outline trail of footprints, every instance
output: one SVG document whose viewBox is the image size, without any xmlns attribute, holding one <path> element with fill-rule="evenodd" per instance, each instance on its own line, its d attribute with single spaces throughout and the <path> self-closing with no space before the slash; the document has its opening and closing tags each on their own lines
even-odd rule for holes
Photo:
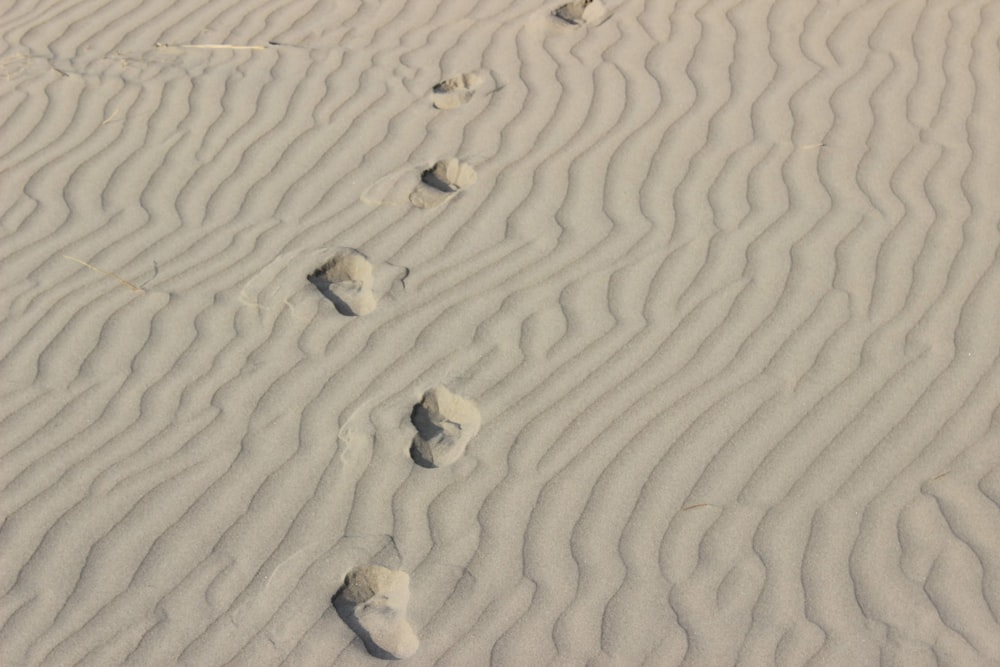
<svg viewBox="0 0 1000 667">
<path fill-rule="evenodd" d="M 351 570 L 333 599 L 338 615 L 363 641 L 370 655 L 385 659 L 405 659 L 416 653 L 420 642 L 407 617 L 410 578 L 407 573 L 376 565 L 362 565 Z M 454 393 L 443 385 L 427 390 L 410 415 L 416 432 L 409 452 L 415 464 L 428 468 L 449 466 L 459 460 L 481 428 L 481 417 L 475 401 Z M 373 312 L 378 304 L 374 289 L 374 269 L 367 257 L 358 250 L 348 249 L 339 252 L 307 277 L 334 305 L 342 315 L 361 316 Z M 419 182 L 409 195 L 411 205 L 427 209 L 440 206 L 477 181 L 477 175 L 473 166 L 456 158 L 442 159 L 423 171 Z M 468 72 L 440 82 L 432 88 L 432 105 L 441 110 L 453 109 L 470 101 L 487 78 L 483 72 Z M 607 18 L 608 12 L 600 0 L 573 0 L 551 12 L 552 19 L 573 27 L 596 25 Z"/>
</svg>

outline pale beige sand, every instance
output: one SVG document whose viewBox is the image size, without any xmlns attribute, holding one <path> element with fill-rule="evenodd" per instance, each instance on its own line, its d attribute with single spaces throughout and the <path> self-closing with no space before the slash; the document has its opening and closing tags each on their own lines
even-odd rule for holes
<svg viewBox="0 0 1000 667">
<path fill-rule="evenodd" d="M 178 0 L 12 0 L 0 15 L 0 200 L 2 207 L 0 665 L 379 665 L 330 602 L 352 568 L 378 564 L 410 575 L 408 617 L 420 643 L 411 665 L 1000 665 L 1000 3 L 988 0 L 606 0 L 602 19 L 573 26 L 551 14 L 562 3 L 519 0 Z M 410 459 L 412 406 L 438 385 L 476 402 L 483 427 L 450 467 L 425 470 Z M 377 309 L 347 318 L 306 277 L 337 251 L 354 248 L 371 260 Z M 406 200 L 422 169 L 451 156 L 476 166 L 477 182 L 435 209 L 418 209 Z M 434 84 L 470 72 L 491 72 L 492 82 L 451 109 L 435 109 Z"/>
</svg>

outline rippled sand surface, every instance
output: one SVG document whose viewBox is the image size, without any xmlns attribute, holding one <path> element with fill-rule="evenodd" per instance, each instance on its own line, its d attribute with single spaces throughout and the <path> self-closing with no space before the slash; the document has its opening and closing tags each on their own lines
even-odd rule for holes
<svg viewBox="0 0 1000 667">
<path fill-rule="evenodd" d="M 7 665 L 372 665 L 380 662 L 330 602 L 352 569 L 375 564 L 409 575 L 408 621 L 421 642 L 411 665 L 1000 665 L 1000 3 L 988 0 L 610 0 L 572 7 L 526 0 L 13 0 L 0 11 L 0 452 L 0 663 Z M 415 422 L 466 446 L 449 466 L 427 467 L 414 460 Z M 422 397 L 440 386 L 469 402 L 482 421 L 473 438 L 467 409 L 419 417 Z M 324 286 L 315 273 L 338 256 L 360 258 Z"/>
</svg>

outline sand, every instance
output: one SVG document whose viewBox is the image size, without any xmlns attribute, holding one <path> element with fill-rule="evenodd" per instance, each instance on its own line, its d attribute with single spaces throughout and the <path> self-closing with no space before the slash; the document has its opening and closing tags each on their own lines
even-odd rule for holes
<svg viewBox="0 0 1000 667">
<path fill-rule="evenodd" d="M 565 2 L 512 1 L 14 0 L 0 11 L 0 209 L 2 213 L 0 333 L 0 665 L 382 665 L 332 604 L 349 571 L 377 565 L 409 577 L 407 620 L 419 643 L 407 665 L 1000 665 L 1000 4 L 993 0 L 607 0 L 570 22 L 555 14 Z M 413 407 L 439 386 L 476 404 L 482 427 L 453 464 L 429 469 L 411 459 Z M 362 315 L 342 312 L 308 277 L 341 252 L 358 252 L 372 267 Z M 476 181 L 425 209 L 409 200 L 428 168 L 451 159 L 475 168 Z"/>
</svg>

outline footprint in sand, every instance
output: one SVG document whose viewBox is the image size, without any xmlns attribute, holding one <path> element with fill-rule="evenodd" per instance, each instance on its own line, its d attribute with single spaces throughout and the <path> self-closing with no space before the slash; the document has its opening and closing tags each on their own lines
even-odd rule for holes
<svg viewBox="0 0 1000 667">
<path fill-rule="evenodd" d="M 312 273 L 308 279 L 330 299 L 341 314 L 349 316 L 366 315 L 375 309 L 377 302 L 373 289 L 374 283 L 373 267 L 364 254 L 352 249 L 347 249 L 337 254 Z"/>
<path fill-rule="evenodd" d="M 407 608 L 410 596 L 408 575 L 404 572 L 373 565 L 354 568 L 346 577 L 343 586 L 334 597 L 334 606 L 343 620 L 364 642 L 370 654 L 383 659 L 404 659 L 413 655 L 419 649 L 419 639 L 407 619 Z"/>
<path fill-rule="evenodd" d="M 430 168 L 423 171 L 420 182 L 411 193 L 409 199 L 413 205 L 422 208 L 432 208 L 440 205 L 457 194 L 461 190 L 475 184 L 478 178 L 475 169 L 470 165 L 455 158 L 439 161 Z"/>
<path fill-rule="evenodd" d="M 477 180 L 477 174 L 473 166 L 456 158 L 450 158 L 436 163 L 428 168 L 411 165 L 403 167 L 380 178 L 362 193 L 360 200 L 369 206 L 414 206 L 427 209 L 439 206 L 455 196 L 462 189 L 473 185 Z"/>
<path fill-rule="evenodd" d="M 410 418 L 417 431 L 411 447 L 411 455 L 415 462 L 425 467 L 442 467 L 450 465 L 462 457 L 471 439 L 480 431 L 481 419 L 478 408 L 474 402 L 451 392 L 444 387 L 438 387 L 425 392 L 421 402 L 414 407 Z"/>
<path fill-rule="evenodd" d="M 458 107 L 470 101 L 477 90 L 485 82 L 486 78 L 482 72 L 468 72 L 440 82 L 433 87 L 433 107 L 444 110 Z"/>
<path fill-rule="evenodd" d="M 607 10 L 600 0 L 575 0 L 563 5 L 553 11 L 552 15 L 563 22 L 574 26 L 591 25 L 596 25 L 604 21 L 608 14 Z"/>
</svg>

